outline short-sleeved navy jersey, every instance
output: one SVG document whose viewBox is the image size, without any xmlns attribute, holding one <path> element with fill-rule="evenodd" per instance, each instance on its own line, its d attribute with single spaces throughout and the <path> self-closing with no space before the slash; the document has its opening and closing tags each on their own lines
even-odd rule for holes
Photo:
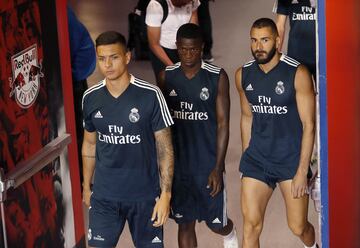
<svg viewBox="0 0 360 248">
<path fill-rule="evenodd" d="M 160 90 L 156 87 L 131 75 L 130 83 L 128 87 L 119 97 L 115 98 L 111 95 L 106 86 L 106 80 L 101 81 L 100 83 L 88 89 L 84 94 L 83 99 L 84 127 L 88 132 L 97 132 L 95 174 L 93 191 L 96 197 L 112 200 L 141 201 L 139 200 L 153 199 L 158 196 L 159 190 L 159 180 L 154 132 L 170 126 L 173 122 L 164 98 Z"/>
<path fill-rule="evenodd" d="M 277 0 L 274 7 L 274 11 L 275 13 L 289 16 L 290 23 L 290 27 L 288 45 L 288 50 L 287 55 L 295 59 L 309 67 L 314 67 L 316 62 L 316 34 L 315 30 L 316 14 L 315 0 Z"/>
<path fill-rule="evenodd" d="M 216 164 L 216 142 L 217 134 L 216 101 L 218 84 L 221 68 L 202 62 L 201 68 L 193 78 L 189 79 L 185 76 L 180 63 L 167 67 L 165 73 L 165 88 L 164 93 L 175 124 L 172 128 L 174 148 L 175 152 L 175 175 L 198 175 L 209 174 Z"/>
<path fill-rule="evenodd" d="M 285 55 L 282 55 L 278 64 L 272 70 L 267 73 L 263 72 L 259 66 L 255 61 L 250 61 L 242 67 L 242 86 L 248 101 L 250 105 L 253 116 L 250 144 L 243 154 L 241 163 L 254 163 L 265 164 L 270 168 L 274 166 L 289 167 L 298 166 L 300 157 L 302 134 L 302 125 L 297 107 L 296 98 L 296 94 L 294 86 L 295 76 L 299 63 L 295 60 Z"/>
</svg>

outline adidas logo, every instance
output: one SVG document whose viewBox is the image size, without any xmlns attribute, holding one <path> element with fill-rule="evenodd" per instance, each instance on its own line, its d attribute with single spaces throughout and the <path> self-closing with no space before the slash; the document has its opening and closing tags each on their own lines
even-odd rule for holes
<svg viewBox="0 0 360 248">
<path fill-rule="evenodd" d="M 178 213 L 173 216 L 176 218 L 183 218 L 183 215 L 182 215 Z"/>
<path fill-rule="evenodd" d="M 253 91 L 254 90 L 251 84 L 250 84 L 246 87 L 246 91 Z"/>
<path fill-rule="evenodd" d="M 152 243 L 162 243 L 162 241 L 156 236 L 152 241 Z"/>
<path fill-rule="evenodd" d="M 100 111 L 99 111 L 95 114 L 94 118 L 103 118 L 103 117 Z"/>
<path fill-rule="evenodd" d="M 169 96 L 177 96 L 177 94 L 174 89 L 169 93 Z"/>
<path fill-rule="evenodd" d="M 222 222 L 217 218 L 216 218 L 211 222 L 214 224 L 219 224 Z"/>
</svg>

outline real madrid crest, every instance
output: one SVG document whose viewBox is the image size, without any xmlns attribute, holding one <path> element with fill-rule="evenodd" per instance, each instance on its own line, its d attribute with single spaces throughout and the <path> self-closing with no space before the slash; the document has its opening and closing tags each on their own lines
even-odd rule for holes
<svg viewBox="0 0 360 248">
<path fill-rule="evenodd" d="M 278 81 L 280 82 L 277 82 L 277 85 L 275 89 L 276 94 L 280 95 L 284 93 L 285 91 L 284 83 L 282 81 Z"/>
<path fill-rule="evenodd" d="M 40 90 L 40 78 L 43 77 L 43 73 L 41 71 L 42 67 L 41 62 L 38 61 L 37 45 L 35 44 L 31 46 L 11 57 L 12 71 L 13 77 L 9 78 L 11 90 L 10 97 L 14 96 L 15 99 L 18 105 L 23 108 L 29 108 L 35 101 L 37 97 Z"/>
<path fill-rule="evenodd" d="M 135 123 L 139 121 L 140 117 L 139 112 L 138 114 L 138 110 L 137 108 L 133 108 L 132 110 L 131 108 L 131 113 L 129 114 L 129 118 L 130 122 Z"/>
<path fill-rule="evenodd" d="M 202 90 L 200 94 L 200 99 L 204 101 L 206 101 L 209 97 L 209 92 L 207 88 L 205 87 L 203 88 L 202 89 Z"/>
</svg>

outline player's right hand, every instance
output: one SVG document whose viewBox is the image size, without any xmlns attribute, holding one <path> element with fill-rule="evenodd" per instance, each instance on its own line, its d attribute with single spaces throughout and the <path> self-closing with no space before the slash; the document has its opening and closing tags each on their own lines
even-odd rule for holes
<svg viewBox="0 0 360 248">
<path fill-rule="evenodd" d="M 83 195 L 82 193 L 83 199 L 83 201 L 88 208 L 90 205 L 90 198 L 92 193 L 90 188 L 85 188 L 84 186 L 83 191 Z"/>
</svg>

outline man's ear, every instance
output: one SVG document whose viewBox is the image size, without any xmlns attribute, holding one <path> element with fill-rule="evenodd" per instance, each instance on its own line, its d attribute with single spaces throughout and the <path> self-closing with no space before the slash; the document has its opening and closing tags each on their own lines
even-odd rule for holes
<svg viewBox="0 0 360 248">
<path fill-rule="evenodd" d="M 126 57 L 126 64 L 128 65 L 130 62 L 132 53 L 131 55 L 131 51 L 127 51 L 125 55 Z"/>
</svg>

